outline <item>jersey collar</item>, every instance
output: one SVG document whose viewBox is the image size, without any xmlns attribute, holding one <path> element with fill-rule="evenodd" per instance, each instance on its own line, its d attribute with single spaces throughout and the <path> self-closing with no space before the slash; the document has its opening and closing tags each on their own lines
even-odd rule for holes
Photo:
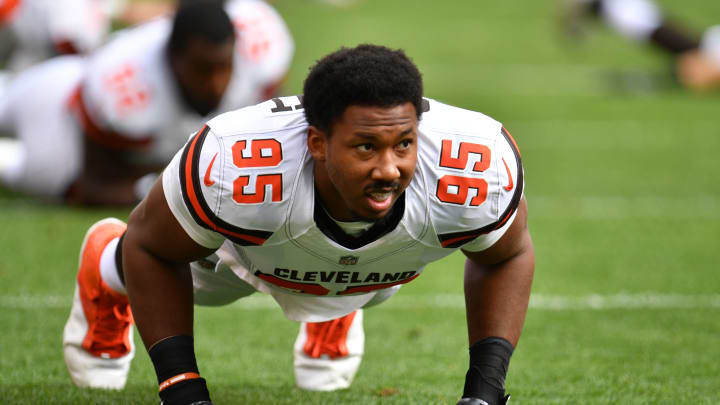
<svg viewBox="0 0 720 405">
<path fill-rule="evenodd" d="M 319 230 L 329 238 L 335 242 L 348 249 L 358 249 L 378 239 L 394 230 L 402 219 L 405 211 L 405 191 L 401 194 L 387 215 L 381 219 L 375 222 L 373 226 L 357 237 L 355 237 L 344 232 L 327 213 L 323 207 L 319 194 L 316 189 L 314 201 L 314 220 Z"/>
</svg>

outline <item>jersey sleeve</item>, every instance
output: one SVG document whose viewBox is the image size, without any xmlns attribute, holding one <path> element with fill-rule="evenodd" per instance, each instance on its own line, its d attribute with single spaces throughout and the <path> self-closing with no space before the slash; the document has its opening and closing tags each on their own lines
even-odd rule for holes
<svg viewBox="0 0 720 405">
<path fill-rule="evenodd" d="M 500 131 L 503 136 L 499 138 L 493 163 L 498 166 L 494 172 L 488 179 L 488 197 L 495 199 L 496 215 L 493 222 L 465 235 L 460 236 L 461 248 L 468 251 L 480 251 L 489 248 L 501 238 L 515 219 L 517 209 L 523 194 L 524 186 L 524 171 L 519 150 L 514 140 L 508 131 L 503 126 Z M 463 237 L 469 238 L 467 243 L 462 242 Z"/>
<path fill-rule="evenodd" d="M 523 170 L 520 153 L 510 133 L 497 121 L 483 114 L 443 104 L 429 99 L 427 110 L 422 117 L 420 131 L 422 138 L 421 154 L 430 202 L 432 223 L 440 246 L 444 248 L 462 248 L 472 252 L 486 249 L 496 242 L 509 227 L 522 196 L 524 185 Z"/>
<path fill-rule="evenodd" d="M 162 51 L 169 27 L 167 19 L 160 19 L 142 25 L 118 32 L 112 41 L 94 53 L 89 59 L 79 96 L 84 110 L 82 122 L 86 135 L 101 145 L 113 148 L 137 149 L 146 147 L 152 142 L 156 126 L 168 107 L 163 107 L 170 102 L 165 96 L 168 83 L 162 67 Z"/>
<path fill-rule="evenodd" d="M 222 121 L 231 121 L 237 116 L 230 112 L 215 118 L 190 139 L 163 174 L 163 184 L 167 184 L 166 197 L 171 209 L 190 236 L 201 245 L 212 248 L 218 247 L 225 239 L 242 246 L 262 246 L 282 221 L 282 214 L 274 215 L 263 206 L 266 196 L 273 200 L 282 202 L 282 174 L 258 176 L 256 193 L 246 194 L 241 182 L 250 176 L 237 176 L 237 159 L 244 159 L 237 155 L 244 142 L 231 135 L 220 136 L 208 125 L 215 125 L 221 128 L 229 126 Z M 279 149 L 267 157 L 263 157 L 265 151 L 274 150 L 275 143 L 271 141 L 264 146 L 250 142 L 257 147 L 257 159 L 247 159 L 256 162 L 272 160 L 282 155 Z M 267 217 L 257 214 L 261 211 L 267 213 Z M 268 194 L 264 192 L 269 188 L 273 190 Z M 252 112 L 254 107 L 248 107 Z"/>
<path fill-rule="evenodd" d="M 245 69 L 250 68 L 255 79 L 267 86 L 275 86 L 284 80 L 290 67 L 294 51 L 294 42 L 287 26 L 281 16 L 267 2 L 256 0 L 235 0 L 228 2 L 226 7 L 237 33 L 237 50 L 245 64 L 250 64 Z"/>
<path fill-rule="evenodd" d="M 212 249 L 219 248 L 225 239 L 223 235 L 204 225 L 202 219 L 197 217 L 194 206 L 199 204 L 193 179 L 197 179 L 197 174 L 191 173 L 193 160 L 202 160 L 196 149 L 199 136 L 206 137 L 210 134 L 209 128 L 205 127 L 197 134 L 193 135 L 183 149 L 177 153 L 162 174 L 163 188 L 165 196 L 171 211 L 184 230 L 194 241 L 203 246 Z M 190 166 L 186 165 L 189 158 Z M 211 141 L 206 143 L 211 146 Z M 188 184 L 191 189 L 188 191 Z"/>
</svg>

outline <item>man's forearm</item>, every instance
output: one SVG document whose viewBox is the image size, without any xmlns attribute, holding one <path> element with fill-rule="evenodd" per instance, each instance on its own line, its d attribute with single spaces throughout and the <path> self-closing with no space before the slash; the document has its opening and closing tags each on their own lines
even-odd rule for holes
<svg viewBox="0 0 720 405">
<path fill-rule="evenodd" d="M 175 265 L 160 260 L 136 245 L 131 231 L 127 233 L 123 245 L 123 265 L 127 291 L 136 325 L 145 345 L 148 350 L 157 342 L 171 336 L 182 335 L 193 336 L 193 301 L 192 278 L 187 264 L 181 265 Z"/>
<path fill-rule="evenodd" d="M 136 179 L 125 179 L 107 180 L 91 179 L 81 176 L 69 188 L 66 193 L 65 198 L 68 203 L 73 204 L 89 206 L 129 206 L 137 203 L 138 198 L 135 192 L 135 185 Z"/>
<path fill-rule="evenodd" d="M 493 264 L 480 264 L 470 258 L 466 261 L 464 283 L 468 332 L 470 347 L 470 363 L 466 376 L 462 399 L 458 404 L 483 403 L 494 405 L 506 404 L 509 397 L 505 395 L 505 380 L 511 356 L 521 333 L 528 305 L 534 268 L 534 253 L 529 234 L 526 230 L 519 234 L 518 249 L 508 258 Z"/>
<path fill-rule="evenodd" d="M 494 336 L 505 338 L 515 346 L 520 336 L 528 306 L 534 270 L 534 255 L 532 244 L 528 243 L 524 250 L 510 259 L 495 265 L 487 266 L 480 266 L 468 259 L 465 264 L 464 284 L 469 342 L 471 345 L 486 337 Z"/>
</svg>

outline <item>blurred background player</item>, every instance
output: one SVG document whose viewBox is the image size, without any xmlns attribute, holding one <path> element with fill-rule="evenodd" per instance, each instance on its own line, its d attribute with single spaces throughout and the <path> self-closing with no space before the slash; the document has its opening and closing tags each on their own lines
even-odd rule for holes
<svg viewBox="0 0 720 405">
<path fill-rule="evenodd" d="M 7 69 L 18 71 L 36 63 L 54 56 L 64 54 L 86 53 L 96 48 L 103 42 L 110 30 L 109 8 L 105 8 L 100 0 L 0 0 L 0 34 L 3 60 Z"/>
<path fill-rule="evenodd" d="M 670 20 L 653 0 L 569 0 L 564 3 L 563 12 L 563 22 L 570 33 L 574 35 L 582 34 L 590 20 L 598 19 L 622 36 L 631 40 L 655 45 L 672 56 L 676 75 L 679 82 L 692 90 L 703 91 L 720 88 L 720 26 L 709 27 L 701 36 Z"/>
<path fill-rule="evenodd" d="M 34 64 L 52 57 L 65 54 L 85 54 L 95 49 L 105 41 L 112 28 L 113 21 L 123 25 L 131 25 L 171 11 L 172 3 L 156 1 L 94 0 L 0 0 L 0 65 L 11 71 L 20 71 Z"/>
<path fill-rule="evenodd" d="M 15 135 L 19 142 L 9 145 L 5 141 L 3 163 L 0 167 L 0 179 L 10 188 L 52 200 L 87 205 L 125 205 L 135 203 L 150 185 L 155 172 L 166 165 L 191 132 L 212 115 L 261 101 L 271 96 L 284 80 L 292 58 L 294 44 L 285 23 L 273 8 L 259 0 L 237 0 L 224 3 L 207 1 L 182 2 L 174 19 L 162 18 L 117 33 L 110 42 L 98 49 L 87 60 L 77 56 L 63 56 L 38 65 L 17 76 L 0 97 L 0 129 Z"/>
</svg>

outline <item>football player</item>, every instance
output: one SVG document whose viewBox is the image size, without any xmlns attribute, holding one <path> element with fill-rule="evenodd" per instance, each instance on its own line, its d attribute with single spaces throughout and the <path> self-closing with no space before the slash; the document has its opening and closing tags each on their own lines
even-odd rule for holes
<svg viewBox="0 0 720 405">
<path fill-rule="evenodd" d="M 272 295 L 289 319 L 302 322 L 294 348 L 295 381 L 300 388 L 327 391 L 349 387 L 360 364 L 364 344 L 363 309 L 388 300 L 403 285 L 421 276 L 424 266 L 459 249 L 466 255 L 464 284 L 471 359 L 460 404 L 501 404 L 508 400 L 503 387 L 511 355 L 518 341 L 527 309 L 534 266 L 534 250 L 528 229 L 523 167 L 515 141 L 500 123 L 485 115 L 422 98 L 422 79 L 415 65 L 400 51 L 374 45 L 363 45 L 334 52 L 317 62 L 304 82 L 304 96 L 280 97 L 218 116 L 193 135 L 173 159 L 145 199 L 131 213 L 127 226 L 117 219 L 105 219 L 90 227 L 83 243 L 72 310 L 64 331 L 64 356 L 73 381 L 79 386 L 122 388 L 134 353 L 132 326 L 134 320 L 155 368 L 163 404 L 209 403 L 210 397 L 195 360 L 193 333 L 193 305 L 224 305 L 258 291 Z"/>
<path fill-rule="evenodd" d="M 166 165 L 191 132 L 210 116 L 267 99 L 284 80 L 291 61 L 294 45 L 285 23 L 273 8 L 259 0 L 237 0 L 224 3 L 224 8 L 216 2 L 182 2 L 174 18 L 161 18 L 117 33 L 112 40 L 86 59 L 78 56 L 63 56 L 35 66 L 19 75 L 0 96 L 0 128 L 15 134 L 18 140 L 13 160 L 1 166 L 0 178 L 11 188 L 50 199 L 85 205 L 102 204 L 119 205 L 136 203 L 148 189 L 156 172 Z"/>
<path fill-rule="evenodd" d="M 709 27 L 700 37 L 668 19 L 660 8 L 651 0 L 567 0 L 563 13 L 565 26 L 574 34 L 580 33 L 590 18 L 598 18 L 622 36 L 634 41 L 653 44 L 673 56 L 676 75 L 680 83 L 692 90 L 703 91 L 720 88 L 720 26 Z"/>
<path fill-rule="evenodd" d="M 110 16 L 99 0 L 0 0 L 0 34 L 4 55 L 7 60 L 5 68 L 18 71 L 54 56 L 64 54 L 86 53 L 98 47 L 106 37 L 110 29 Z"/>
</svg>

